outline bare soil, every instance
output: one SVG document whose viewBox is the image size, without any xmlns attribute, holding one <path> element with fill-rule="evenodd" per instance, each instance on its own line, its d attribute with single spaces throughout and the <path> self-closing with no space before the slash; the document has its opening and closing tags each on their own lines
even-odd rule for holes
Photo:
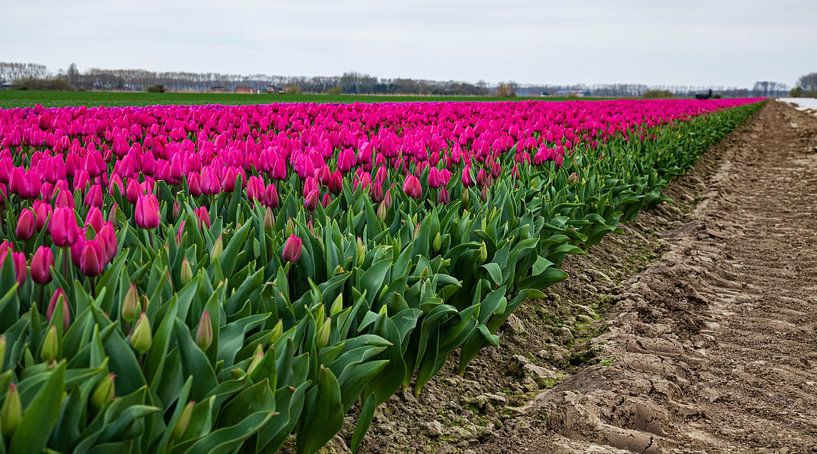
<svg viewBox="0 0 817 454">
<path fill-rule="evenodd" d="M 690 173 L 671 184 L 664 193 L 673 200 L 641 214 L 618 235 L 609 236 L 586 256 L 570 257 L 566 264 L 570 279 L 550 289 L 547 300 L 527 302 L 503 328 L 502 346 L 484 351 L 462 377 L 454 375 L 455 362 L 431 382 L 419 397 L 397 396 L 377 410 L 363 453 L 657 452 L 806 452 L 817 453 L 817 118 L 772 101 L 760 113 L 706 153 Z M 349 418 L 345 437 L 337 437 L 329 450 L 344 451 L 353 420 Z"/>
</svg>

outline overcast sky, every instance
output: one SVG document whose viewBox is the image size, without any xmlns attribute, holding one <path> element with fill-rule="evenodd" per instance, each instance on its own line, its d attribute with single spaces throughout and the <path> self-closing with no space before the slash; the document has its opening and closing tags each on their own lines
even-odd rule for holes
<svg viewBox="0 0 817 454">
<path fill-rule="evenodd" d="M 773 80 L 792 85 L 801 74 L 817 71 L 817 0 L 721 0 L 593 0 L 577 1 L 531 0 L 414 0 L 299 0 L 235 1 L 75 0 L 68 1 L 4 0 L 0 2 L 0 60 L 41 63 L 56 71 L 75 61 L 81 71 L 92 67 L 282 75 L 338 75 L 350 70 L 380 76 L 492 82 L 510 80 L 522 83 L 636 83 L 654 84 L 750 86 L 757 80 Z"/>
</svg>

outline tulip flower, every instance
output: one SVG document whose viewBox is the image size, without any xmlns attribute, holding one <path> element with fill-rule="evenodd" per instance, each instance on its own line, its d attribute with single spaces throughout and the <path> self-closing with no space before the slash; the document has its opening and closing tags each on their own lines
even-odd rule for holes
<svg viewBox="0 0 817 454">
<path fill-rule="evenodd" d="M 199 229 L 204 224 L 207 228 L 211 228 L 211 220 L 208 211 L 206 207 L 202 206 L 195 209 L 194 212 L 198 218 L 199 224 Z"/>
<path fill-rule="evenodd" d="M 160 223 L 160 210 L 158 200 L 154 194 L 147 194 L 138 197 L 135 208 L 134 217 L 137 226 L 146 229 L 152 229 L 158 227 Z"/>
<path fill-rule="evenodd" d="M 31 260 L 31 275 L 33 281 L 39 284 L 46 284 L 50 282 L 52 278 L 51 273 L 51 268 L 54 263 L 54 259 L 52 251 L 49 247 L 43 246 L 39 246 Z"/>
<path fill-rule="evenodd" d="M 284 261 L 292 263 L 296 262 L 300 259 L 302 251 L 302 241 L 299 237 L 292 233 L 286 241 L 282 253 L 282 257 Z"/>
<path fill-rule="evenodd" d="M 35 214 L 36 218 L 36 228 L 38 231 L 42 230 L 46 222 L 53 211 L 51 206 L 46 202 L 42 200 L 35 200 L 32 205 L 32 208 Z"/>
<path fill-rule="evenodd" d="M 416 176 L 412 175 L 407 175 L 404 181 L 403 186 L 403 191 L 410 197 L 414 199 L 420 199 L 422 196 L 422 188 L 419 180 Z"/>
<path fill-rule="evenodd" d="M 90 398 L 91 406 L 98 411 L 102 409 L 107 403 L 114 399 L 115 395 L 115 387 L 114 383 L 116 374 L 110 372 L 96 387 Z"/>
<path fill-rule="evenodd" d="M 144 312 L 143 312 L 137 321 L 130 336 L 130 342 L 132 346 L 138 353 L 143 354 L 149 350 L 152 345 L 152 329 L 149 320 Z"/>
<path fill-rule="evenodd" d="M 22 404 L 16 383 L 11 383 L 6 394 L 4 402 L 0 410 L 0 420 L 1 424 L 0 429 L 5 437 L 10 437 L 16 430 L 22 420 Z"/>
<path fill-rule="evenodd" d="M 319 198 L 319 192 L 317 189 L 313 189 L 304 199 L 304 205 L 306 209 L 312 211 L 316 209 Z"/>
<path fill-rule="evenodd" d="M 59 207 L 54 210 L 49 226 L 49 231 L 53 243 L 59 247 L 65 247 L 70 246 L 76 241 L 80 234 L 73 208 Z"/>
<path fill-rule="evenodd" d="M 46 315 L 49 321 L 52 321 L 54 312 L 59 304 L 63 315 L 63 325 L 65 329 L 70 325 L 71 319 L 70 310 L 66 295 L 62 288 L 57 288 L 52 295 L 49 301 L 47 308 Z"/>
<path fill-rule="evenodd" d="M 20 240 L 26 241 L 32 238 L 36 229 L 36 221 L 34 212 L 29 209 L 22 209 L 18 218 L 15 232 L 15 236 Z"/>
<path fill-rule="evenodd" d="M 97 276 L 101 274 L 106 263 L 105 252 L 102 245 L 97 239 L 85 241 L 82 247 L 79 259 L 79 267 L 81 272 L 86 276 Z"/>
<path fill-rule="evenodd" d="M 213 332 L 211 320 L 208 311 L 203 311 L 195 334 L 195 341 L 196 343 L 202 351 L 206 351 L 212 343 L 213 337 Z"/>
</svg>

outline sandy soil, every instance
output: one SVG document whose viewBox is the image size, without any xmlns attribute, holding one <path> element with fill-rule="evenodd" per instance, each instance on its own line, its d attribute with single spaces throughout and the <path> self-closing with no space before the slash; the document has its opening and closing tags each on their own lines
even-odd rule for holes
<svg viewBox="0 0 817 454">
<path fill-rule="evenodd" d="M 624 234 L 609 236 L 587 256 L 571 257 L 566 266 L 572 278 L 552 288 L 547 300 L 527 303 L 503 329 L 503 345 L 484 352 L 460 378 L 452 373 L 455 363 L 431 382 L 420 397 L 397 396 L 378 410 L 362 451 L 372 453 L 638 452 L 643 453 L 672 452 L 817 452 L 817 119 L 781 103 L 770 102 L 760 113 L 703 156 L 694 170 L 664 191 L 674 200 L 642 214 L 624 229 Z M 339 437 L 332 450 L 344 451 L 344 440 Z"/>
</svg>

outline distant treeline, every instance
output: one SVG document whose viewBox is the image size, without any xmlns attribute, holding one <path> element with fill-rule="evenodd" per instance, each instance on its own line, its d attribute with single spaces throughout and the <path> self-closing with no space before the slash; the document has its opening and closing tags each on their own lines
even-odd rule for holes
<svg viewBox="0 0 817 454">
<path fill-rule="evenodd" d="M 779 82 L 763 81 L 755 83 L 752 89 L 710 86 L 650 86 L 642 84 L 555 85 L 521 84 L 506 82 L 491 84 L 487 82 L 438 81 L 406 78 L 383 78 L 355 72 L 347 72 L 340 76 L 295 77 L 291 76 L 223 74 L 219 73 L 157 72 L 138 69 L 128 70 L 90 69 L 81 73 L 73 63 L 66 69 L 51 74 L 44 65 L 25 63 L 0 63 L 0 84 L 25 89 L 69 89 L 114 91 L 119 90 L 130 91 L 215 92 L 268 92 L 354 94 L 439 95 L 559 96 L 640 97 L 658 92 L 668 93 L 674 96 L 689 97 L 710 89 L 724 97 L 762 96 L 767 97 L 784 96 L 788 94 L 788 86 Z"/>
</svg>

